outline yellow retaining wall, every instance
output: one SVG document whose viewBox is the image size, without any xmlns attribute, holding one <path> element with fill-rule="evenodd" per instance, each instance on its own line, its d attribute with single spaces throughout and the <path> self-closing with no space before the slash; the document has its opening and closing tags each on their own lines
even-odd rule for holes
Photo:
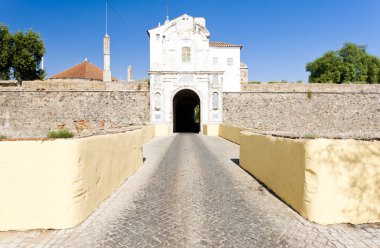
<svg viewBox="0 0 380 248">
<path fill-rule="evenodd" d="M 0 231 L 13 230 L 43 229 L 52 228 L 58 229 L 72 227 L 80 223 L 85 219 L 131 175 L 142 165 L 142 147 L 143 143 L 142 129 L 136 129 L 125 133 L 104 135 L 78 139 L 45 141 L 0 141 Z"/>
<path fill-rule="evenodd" d="M 144 144 L 155 136 L 155 126 L 153 125 L 146 125 L 142 127 L 143 142 Z"/>
<path fill-rule="evenodd" d="M 317 139 L 309 140 L 284 138 L 268 136 L 246 132 L 241 132 L 240 161 L 241 166 L 265 184 L 304 217 L 312 221 L 322 224 L 347 223 L 355 224 L 376 222 L 380 222 L 380 141 L 374 141 Z"/>
<path fill-rule="evenodd" d="M 204 124 L 203 127 L 203 134 L 207 136 L 218 136 L 219 134 L 219 124 Z"/>
<path fill-rule="evenodd" d="M 155 128 L 155 136 L 167 136 L 171 134 L 172 134 L 171 127 L 169 124 L 154 124 Z"/>
<path fill-rule="evenodd" d="M 240 144 L 240 131 L 247 130 L 244 128 L 238 127 L 224 124 L 220 124 L 222 125 L 219 125 L 219 136 L 221 137 L 237 144 Z"/>
</svg>

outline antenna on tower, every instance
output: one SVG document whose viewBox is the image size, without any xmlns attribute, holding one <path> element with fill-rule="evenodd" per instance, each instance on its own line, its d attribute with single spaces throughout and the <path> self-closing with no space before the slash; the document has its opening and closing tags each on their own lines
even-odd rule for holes
<svg viewBox="0 0 380 248">
<path fill-rule="evenodd" d="M 106 6 L 106 36 L 108 33 L 108 4 L 107 0 L 105 0 Z"/>
</svg>

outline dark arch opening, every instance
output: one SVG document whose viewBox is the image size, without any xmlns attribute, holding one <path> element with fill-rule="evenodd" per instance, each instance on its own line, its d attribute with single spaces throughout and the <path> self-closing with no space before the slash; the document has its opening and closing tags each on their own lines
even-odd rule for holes
<svg viewBox="0 0 380 248">
<path fill-rule="evenodd" d="M 196 133 L 200 132 L 200 111 L 201 113 L 200 105 L 200 101 L 199 97 L 195 92 L 191 90 L 186 89 L 180 91 L 174 96 L 173 103 L 173 132 L 192 132 Z"/>
</svg>

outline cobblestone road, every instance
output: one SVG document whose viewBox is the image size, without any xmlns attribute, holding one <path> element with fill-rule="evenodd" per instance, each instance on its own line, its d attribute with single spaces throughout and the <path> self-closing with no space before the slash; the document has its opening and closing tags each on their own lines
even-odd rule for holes
<svg viewBox="0 0 380 248">
<path fill-rule="evenodd" d="M 22 232 L 0 232 L 0 247 L 380 247 L 380 224 L 362 225 L 338 225 L 322 226 L 308 222 L 270 193 L 236 164 L 238 160 L 238 146 L 217 137 L 207 137 L 195 134 L 178 134 L 170 137 L 155 138 L 144 146 L 145 165 L 129 179 L 83 223 L 75 228 L 56 231 L 51 230 Z"/>
</svg>

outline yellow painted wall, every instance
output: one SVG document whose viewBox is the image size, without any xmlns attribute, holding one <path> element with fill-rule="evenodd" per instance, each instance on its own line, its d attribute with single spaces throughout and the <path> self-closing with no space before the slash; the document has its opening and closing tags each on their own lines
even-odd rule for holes
<svg viewBox="0 0 380 248">
<path fill-rule="evenodd" d="M 361 141 L 349 139 L 345 140 L 317 139 L 308 141 L 307 145 L 306 170 L 306 175 L 310 175 L 306 185 L 309 190 L 314 193 L 310 194 L 310 202 L 306 202 L 308 214 L 308 218 L 313 221 L 324 224 L 348 222 L 355 224 L 376 222 L 380 222 L 380 141 Z M 312 185 L 318 185 L 316 192 L 313 192 L 315 187 Z"/>
<path fill-rule="evenodd" d="M 62 228 L 74 226 L 76 223 L 75 217 L 77 210 L 73 205 L 73 201 L 72 184 L 76 175 L 76 171 L 78 151 L 78 144 L 76 140 L 57 140 L 53 141 L 6 141 L 0 142 L 0 231 L 13 230 L 22 230 L 42 228 Z"/>
<path fill-rule="evenodd" d="M 155 136 L 155 126 L 153 125 L 146 125 L 142 127 L 143 138 L 143 142 L 144 144 Z"/>
<path fill-rule="evenodd" d="M 304 150 L 304 140 L 292 140 L 269 136 L 261 135 L 243 131 L 241 136 L 240 151 L 240 165 L 251 174 L 266 185 L 278 195 L 282 199 L 299 212 L 304 213 L 303 199 L 304 193 L 303 187 L 305 179 L 304 176 L 305 148 Z"/>
<path fill-rule="evenodd" d="M 240 144 L 240 131 L 245 130 L 247 130 L 246 129 L 239 127 L 224 124 L 220 124 L 222 125 L 219 125 L 219 136 L 221 137 L 237 144 Z"/>
<path fill-rule="evenodd" d="M 219 134 L 219 124 L 204 124 L 203 127 L 203 134 L 209 136 L 218 136 Z"/>
<path fill-rule="evenodd" d="M 98 206 L 102 202 L 107 198 L 130 176 L 142 165 L 143 161 L 142 146 L 143 146 L 142 133 L 142 129 L 138 129 L 121 134 L 112 134 L 101 136 L 95 136 L 84 139 L 79 139 L 79 156 L 76 176 L 73 186 L 73 201 L 75 206 L 78 210 L 76 219 L 79 223 L 88 217 Z"/>
<path fill-rule="evenodd" d="M 0 231 L 56 228 L 56 229 L 73 227 L 81 222 L 91 214 L 98 206 L 104 200 L 127 178 L 142 165 L 142 147 L 143 141 L 141 128 L 124 133 L 104 135 L 78 139 L 45 141 L 6 141 L 0 142 Z"/>
<path fill-rule="evenodd" d="M 320 224 L 351 223 L 356 224 L 380 221 L 380 141 L 372 141 L 317 139 L 312 140 L 292 139 L 268 136 L 242 131 L 240 149 L 240 163 L 242 167 L 273 190 L 276 194 L 304 217 Z"/>
<path fill-rule="evenodd" d="M 171 125 L 167 124 L 154 124 L 155 128 L 155 136 L 167 136 L 172 134 Z"/>
</svg>

